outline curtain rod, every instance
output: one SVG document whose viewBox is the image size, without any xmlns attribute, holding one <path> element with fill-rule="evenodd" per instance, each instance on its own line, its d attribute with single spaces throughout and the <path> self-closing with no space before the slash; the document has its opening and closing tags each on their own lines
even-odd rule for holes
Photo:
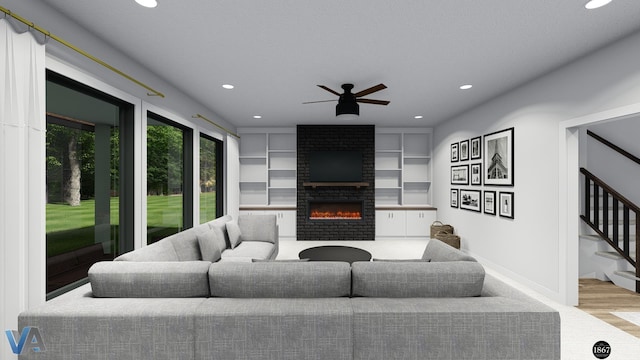
<svg viewBox="0 0 640 360">
<path fill-rule="evenodd" d="M 10 16 L 26 25 L 30 28 L 38 31 L 48 37 L 71 49 L 101 65 L 127 79 L 152 92 L 146 94 L 149 96 L 160 96 L 164 99 L 165 95 L 116 68 L 81 49 L 73 45 L 61 38 L 40 27 L 20 16 L 3 7 L 0 6 L 0 10 L 6 15 Z"/>
<path fill-rule="evenodd" d="M 206 121 L 215 126 L 219 128 L 229 134 L 239 139 L 240 139 L 240 136 L 237 134 L 223 127 L 209 119 L 200 114 L 195 114 L 197 115 L 193 115 L 192 118 L 199 118 Z"/>
</svg>

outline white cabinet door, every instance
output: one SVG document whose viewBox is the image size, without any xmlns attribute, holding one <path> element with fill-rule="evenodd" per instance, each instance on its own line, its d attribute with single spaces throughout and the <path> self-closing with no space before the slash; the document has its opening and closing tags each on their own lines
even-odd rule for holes
<svg viewBox="0 0 640 360">
<path fill-rule="evenodd" d="M 296 210 L 281 210 L 279 211 L 268 211 L 267 213 L 276 215 L 277 223 L 278 225 L 279 237 L 296 238 Z"/>
<path fill-rule="evenodd" d="M 405 236 L 406 232 L 405 226 L 406 220 L 405 211 L 401 210 L 376 210 L 376 236 L 383 237 L 392 237 Z"/>
<path fill-rule="evenodd" d="M 406 235 L 416 237 L 428 237 L 430 232 L 430 226 L 436 218 L 436 211 L 424 210 L 406 210 Z"/>
</svg>

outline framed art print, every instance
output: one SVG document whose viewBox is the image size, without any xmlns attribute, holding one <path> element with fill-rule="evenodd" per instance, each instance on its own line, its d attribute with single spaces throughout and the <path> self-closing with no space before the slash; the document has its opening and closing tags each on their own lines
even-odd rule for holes
<svg viewBox="0 0 640 360">
<path fill-rule="evenodd" d="M 514 192 L 500 192 L 498 202 L 498 210 L 501 217 L 509 218 L 514 219 Z"/>
<path fill-rule="evenodd" d="M 450 197 L 450 201 L 451 207 L 456 208 L 458 208 L 458 190 L 456 189 L 451 189 Z"/>
<path fill-rule="evenodd" d="M 469 160 L 469 140 L 464 140 L 459 143 L 459 157 L 460 161 L 464 161 Z"/>
<path fill-rule="evenodd" d="M 464 209 L 479 212 L 481 211 L 481 190 L 464 190 L 460 189 L 460 209 Z"/>
<path fill-rule="evenodd" d="M 451 185 L 469 185 L 469 165 L 458 165 L 456 166 L 451 166 Z"/>
<path fill-rule="evenodd" d="M 451 145 L 451 162 L 458 162 L 459 160 L 458 147 L 458 143 L 454 143 L 452 144 Z"/>
<path fill-rule="evenodd" d="M 471 172 L 470 178 L 471 180 L 471 185 L 481 185 L 482 183 L 481 163 L 477 163 L 475 164 L 471 164 L 470 172 Z"/>
<path fill-rule="evenodd" d="M 481 159 L 481 138 L 480 136 L 478 137 L 472 138 L 470 142 L 470 156 L 471 160 Z"/>
<path fill-rule="evenodd" d="M 489 134 L 484 135 L 484 141 L 483 145 L 484 151 L 484 185 L 513 186 L 514 184 L 514 127 Z"/>
<path fill-rule="evenodd" d="M 496 215 L 496 192 L 494 191 L 484 191 L 483 194 L 484 212 L 485 214 Z"/>
</svg>

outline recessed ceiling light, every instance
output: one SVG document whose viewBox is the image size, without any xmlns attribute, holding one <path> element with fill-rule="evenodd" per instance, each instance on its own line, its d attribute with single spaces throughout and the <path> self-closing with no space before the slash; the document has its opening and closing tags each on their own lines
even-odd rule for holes
<svg viewBox="0 0 640 360">
<path fill-rule="evenodd" d="M 585 8 L 590 9 L 596 9 L 600 7 L 604 6 L 610 3 L 612 1 L 610 0 L 590 0 L 585 6 Z"/>
<path fill-rule="evenodd" d="M 470 84 L 465 84 L 467 85 L 463 85 L 459 87 L 462 90 L 467 90 L 472 88 L 474 86 Z"/>
<path fill-rule="evenodd" d="M 421 115 L 418 115 L 414 116 L 414 119 L 421 119 L 424 117 Z"/>
<path fill-rule="evenodd" d="M 253 118 L 256 119 L 260 119 L 263 117 L 260 115 L 254 115 Z"/>
<path fill-rule="evenodd" d="M 158 5 L 156 0 L 134 0 L 140 5 L 149 8 L 154 8 Z"/>
<path fill-rule="evenodd" d="M 225 89 L 231 90 L 229 89 L 234 89 L 234 86 L 230 84 L 225 84 L 221 86 Z"/>
</svg>

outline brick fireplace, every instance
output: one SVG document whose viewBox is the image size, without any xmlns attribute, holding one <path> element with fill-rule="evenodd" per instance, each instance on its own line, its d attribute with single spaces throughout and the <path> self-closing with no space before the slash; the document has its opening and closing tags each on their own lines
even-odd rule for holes
<svg viewBox="0 0 640 360">
<path fill-rule="evenodd" d="M 375 240 L 375 127 L 371 125 L 298 125 L 297 133 L 297 240 Z M 331 152 L 335 151 L 356 152 L 362 154 L 362 181 L 357 183 L 345 182 L 326 183 L 310 185 L 310 157 L 313 152 Z"/>
</svg>

